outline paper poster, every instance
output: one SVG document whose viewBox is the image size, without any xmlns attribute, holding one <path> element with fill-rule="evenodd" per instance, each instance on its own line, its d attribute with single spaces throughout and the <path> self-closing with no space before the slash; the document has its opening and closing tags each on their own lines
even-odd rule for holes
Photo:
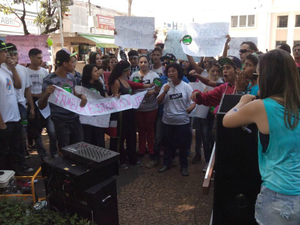
<svg viewBox="0 0 300 225">
<path fill-rule="evenodd" d="M 239 53 L 240 45 L 244 42 L 250 41 L 256 44 L 257 46 L 257 41 L 258 41 L 257 37 L 231 37 L 231 41 L 229 43 L 230 49 L 228 51 L 228 55 L 236 56 L 236 57 L 240 58 Z"/>
<path fill-rule="evenodd" d="M 203 24 L 191 23 L 184 28 L 182 40 L 181 45 L 184 53 L 193 56 L 210 57 L 214 57 L 222 54 L 226 40 L 226 36 L 229 32 L 229 23 L 207 23 Z"/>
<path fill-rule="evenodd" d="M 22 36 L 8 36 L 5 38 L 5 42 L 8 43 L 12 43 L 17 47 L 19 58 L 19 63 L 30 63 L 30 60 L 28 54 L 30 49 L 35 48 L 41 49 L 43 57 L 43 61 L 50 61 L 50 54 L 48 51 L 48 47 L 47 40 L 48 36 L 46 35 L 36 35 L 38 36 L 32 35 L 24 35 Z"/>
<path fill-rule="evenodd" d="M 154 34 L 155 30 L 155 23 L 153 17 L 127 17 L 119 16 L 115 18 L 115 28 L 116 32 L 115 37 L 115 45 L 128 48 L 147 49 L 153 49 L 155 44 Z"/>
<path fill-rule="evenodd" d="M 195 109 L 189 114 L 190 117 L 194 117 L 201 118 L 205 119 L 206 118 L 210 108 L 209 106 L 200 105 L 196 105 Z M 194 90 L 198 90 L 202 92 L 208 92 L 208 91 L 213 89 L 213 87 L 211 87 L 207 86 L 200 82 L 190 82 L 189 84 L 192 88 Z"/>
<path fill-rule="evenodd" d="M 181 46 L 180 41 L 183 36 L 183 31 L 177 30 L 168 30 L 167 35 L 167 37 L 164 48 L 164 56 L 166 53 L 170 53 L 176 56 L 177 59 L 186 61 L 188 60 L 185 53 L 183 51 Z M 196 62 L 198 62 L 200 61 L 200 57 L 194 57 L 194 61 Z"/>
</svg>

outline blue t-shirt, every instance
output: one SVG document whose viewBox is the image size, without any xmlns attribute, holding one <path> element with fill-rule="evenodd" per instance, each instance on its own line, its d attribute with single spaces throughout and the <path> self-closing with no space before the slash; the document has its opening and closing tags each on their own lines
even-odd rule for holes
<svg viewBox="0 0 300 225">
<path fill-rule="evenodd" d="M 252 83 L 250 83 L 247 88 L 246 93 L 247 94 L 249 94 L 257 96 L 258 95 L 258 91 L 259 89 L 257 84 L 250 88 L 251 84 Z"/>
<path fill-rule="evenodd" d="M 268 98 L 263 100 L 264 106 L 266 111 L 269 124 L 269 145 L 264 153 L 259 137 L 258 151 L 259 169 L 264 186 L 278 193 L 286 195 L 300 195 L 300 123 L 293 130 L 285 126 L 284 117 L 284 107 L 272 99 Z"/>
<path fill-rule="evenodd" d="M 73 75 L 69 73 L 67 74 L 66 78 L 59 77 L 56 73 L 51 73 L 46 77 L 44 78 L 42 88 L 43 91 L 46 90 L 47 86 L 51 85 L 55 85 L 58 86 L 71 93 L 74 94 L 74 88 L 76 84 L 76 81 Z M 73 122 L 76 119 L 80 117 L 76 114 L 70 111 L 55 105 L 51 103 L 49 103 L 51 112 L 51 119 L 55 121 Z"/>
</svg>

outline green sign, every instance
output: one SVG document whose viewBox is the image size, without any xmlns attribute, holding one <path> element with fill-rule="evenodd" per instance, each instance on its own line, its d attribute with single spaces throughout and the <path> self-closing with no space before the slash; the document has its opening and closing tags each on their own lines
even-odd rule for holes
<svg viewBox="0 0 300 225">
<path fill-rule="evenodd" d="M 182 39 L 183 44 L 188 45 L 190 45 L 192 42 L 192 37 L 189 35 L 185 35 Z"/>
</svg>

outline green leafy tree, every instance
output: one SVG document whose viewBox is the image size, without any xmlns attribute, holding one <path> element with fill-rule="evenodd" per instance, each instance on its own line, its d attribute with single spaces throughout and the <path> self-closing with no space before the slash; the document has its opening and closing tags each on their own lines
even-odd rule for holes
<svg viewBox="0 0 300 225">
<path fill-rule="evenodd" d="M 0 4 L 0 11 L 7 15 L 10 14 L 14 14 L 21 22 L 23 26 L 23 30 L 25 35 L 29 35 L 31 33 L 29 33 L 25 19 L 26 15 L 26 5 L 30 5 L 36 2 L 35 0 L 18 0 L 16 1 L 12 1 L 10 4 L 8 0 L 7 3 Z M 18 10 L 13 7 L 16 5 L 20 3 L 23 7 L 22 12 L 19 16 L 18 12 L 17 14 Z"/>
<path fill-rule="evenodd" d="M 41 0 L 40 3 L 40 11 L 35 21 L 36 23 L 45 28 L 44 32 L 41 34 L 48 34 L 54 32 L 60 28 L 60 20 L 58 6 L 57 1 L 51 0 Z M 65 13 L 69 11 L 68 5 L 70 4 L 70 0 L 61 0 L 61 13 L 62 18 Z"/>
</svg>

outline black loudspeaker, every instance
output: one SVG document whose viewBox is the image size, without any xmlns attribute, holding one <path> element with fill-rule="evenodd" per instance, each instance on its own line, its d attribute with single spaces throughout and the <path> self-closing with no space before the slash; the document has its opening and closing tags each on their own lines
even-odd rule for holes
<svg viewBox="0 0 300 225">
<path fill-rule="evenodd" d="M 258 145 L 257 138 L 257 128 L 255 124 L 251 124 L 247 128 L 253 132 L 249 133 L 241 128 L 226 128 L 222 125 L 222 121 L 225 114 L 239 102 L 241 95 L 224 95 L 217 115 L 216 157 L 215 160 L 215 177 L 214 192 L 213 215 L 213 225 L 248 225 L 257 224 L 254 217 L 255 209 L 255 201 L 260 190 L 261 180 L 258 167 L 258 154 L 257 149 Z"/>
<path fill-rule="evenodd" d="M 72 214 L 76 213 L 83 218 L 87 218 L 99 225 L 119 225 L 118 214 L 117 196 L 116 185 L 116 178 L 112 177 L 88 189 L 83 192 L 79 192 L 75 195 L 63 196 L 63 197 L 56 194 L 50 194 L 48 198 L 48 202 L 51 210 L 62 212 L 68 214 Z"/>
</svg>

